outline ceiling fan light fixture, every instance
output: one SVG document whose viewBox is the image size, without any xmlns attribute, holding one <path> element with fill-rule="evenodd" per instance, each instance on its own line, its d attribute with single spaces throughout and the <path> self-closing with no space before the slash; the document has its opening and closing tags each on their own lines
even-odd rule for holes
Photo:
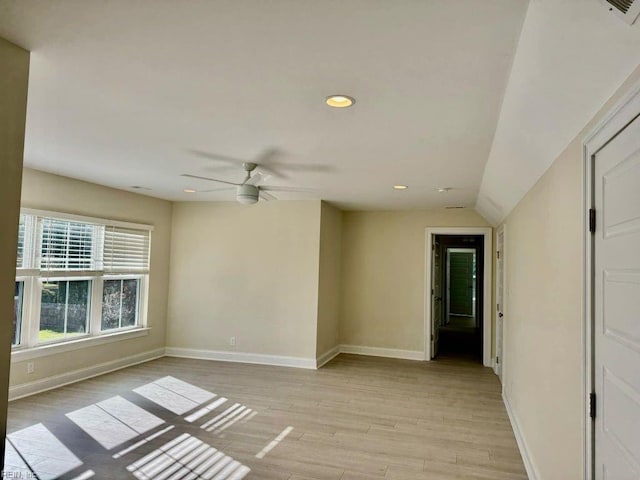
<svg viewBox="0 0 640 480">
<path fill-rule="evenodd" d="M 340 94 L 332 95 L 326 97 L 325 102 L 328 106 L 335 108 L 346 108 L 350 107 L 355 103 L 355 99 L 349 96 Z"/>
<path fill-rule="evenodd" d="M 258 202 L 259 198 L 259 188 L 253 185 L 249 184 L 244 184 L 237 187 L 237 192 L 236 197 L 238 202 L 244 204 L 254 204 Z"/>
</svg>

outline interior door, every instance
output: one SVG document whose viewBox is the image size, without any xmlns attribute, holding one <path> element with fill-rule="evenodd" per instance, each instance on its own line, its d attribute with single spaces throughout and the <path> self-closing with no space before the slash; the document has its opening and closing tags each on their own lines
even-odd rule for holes
<svg viewBox="0 0 640 480">
<path fill-rule="evenodd" d="M 431 294 L 432 319 L 431 354 L 433 359 L 437 355 L 438 349 L 440 327 L 442 323 L 442 258 L 440 246 L 436 236 L 432 236 L 432 296 Z"/>
<path fill-rule="evenodd" d="M 595 479 L 636 480 L 640 478 L 640 120 L 636 119 L 596 155 L 594 161 L 594 204 L 596 212 L 596 230 L 594 235 L 593 310 L 594 385 L 596 396 L 596 406 L 594 456 Z"/>
<path fill-rule="evenodd" d="M 504 306 L 504 229 L 502 228 L 497 232 L 496 251 L 496 338 L 496 366 L 495 371 L 502 382 L 503 348 Z"/>
<path fill-rule="evenodd" d="M 449 311 L 450 315 L 474 316 L 474 292 L 475 280 L 474 276 L 475 270 L 475 252 L 472 250 L 452 249 L 448 249 L 449 291 Z"/>
</svg>

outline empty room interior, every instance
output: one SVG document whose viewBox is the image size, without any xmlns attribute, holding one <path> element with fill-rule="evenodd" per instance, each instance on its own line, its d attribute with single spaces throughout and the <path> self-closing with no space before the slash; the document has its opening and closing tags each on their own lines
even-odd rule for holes
<svg viewBox="0 0 640 480">
<path fill-rule="evenodd" d="M 640 480 L 640 0 L 238 0 L 234 1 L 0 0 L 0 309 L 0 428 L 5 479 L 267 480 Z"/>
</svg>

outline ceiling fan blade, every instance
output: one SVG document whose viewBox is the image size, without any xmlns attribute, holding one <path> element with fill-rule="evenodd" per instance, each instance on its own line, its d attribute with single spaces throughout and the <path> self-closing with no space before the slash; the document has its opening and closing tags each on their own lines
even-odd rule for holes
<svg viewBox="0 0 640 480">
<path fill-rule="evenodd" d="M 307 193 L 314 192 L 314 189 L 309 188 L 297 187 L 278 186 L 274 186 L 268 185 L 270 186 L 260 186 L 260 190 L 263 191 L 287 192 L 296 192 Z"/>
<path fill-rule="evenodd" d="M 239 186 L 240 184 L 223 180 L 206 177 L 188 174 L 181 174 L 182 178 L 183 177 L 198 179 L 217 182 L 231 185 L 235 186 Z"/>
<path fill-rule="evenodd" d="M 261 188 L 260 194 L 260 198 L 266 201 L 274 200 L 278 200 L 276 199 L 278 198 L 273 195 L 263 191 Z"/>
<path fill-rule="evenodd" d="M 254 163 L 261 165 L 269 165 L 273 163 L 277 163 L 276 159 L 279 154 L 279 150 L 275 148 L 267 148 L 260 154 L 255 158 Z"/>
<path fill-rule="evenodd" d="M 246 160 L 243 160 L 232 157 L 217 154 L 195 149 L 190 149 L 189 152 L 193 154 L 207 159 L 225 163 L 233 165 L 241 165 Z"/>
<path fill-rule="evenodd" d="M 265 179 L 265 177 L 262 173 L 258 172 L 255 172 L 244 184 L 252 185 L 257 186 L 257 184 Z"/>
<path fill-rule="evenodd" d="M 335 171 L 335 169 L 333 166 L 325 164 L 312 164 L 294 163 L 278 162 L 274 162 L 268 165 L 272 168 L 284 169 L 284 170 L 305 172 L 320 173 L 329 173 Z"/>
<path fill-rule="evenodd" d="M 223 188 L 214 189 L 206 190 L 199 190 L 195 193 L 206 193 L 215 192 L 230 191 L 235 190 L 235 187 L 227 187 Z"/>
</svg>

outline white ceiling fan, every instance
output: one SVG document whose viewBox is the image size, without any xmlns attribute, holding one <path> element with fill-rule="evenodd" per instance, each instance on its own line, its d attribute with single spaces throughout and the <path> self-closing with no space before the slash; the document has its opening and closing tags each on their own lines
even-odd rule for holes
<svg viewBox="0 0 640 480">
<path fill-rule="evenodd" d="M 237 183 L 225 180 L 189 174 L 182 174 L 181 176 L 185 177 L 216 182 L 230 185 L 229 187 L 210 190 L 197 190 L 201 192 L 228 191 L 236 189 L 236 197 L 237 201 L 243 204 L 254 204 L 261 200 L 266 201 L 278 199 L 271 192 L 306 192 L 310 190 L 283 186 L 270 186 L 257 184 L 266 177 L 259 172 L 253 173 L 260 165 L 252 162 L 243 162 L 242 166 L 245 172 L 245 178 L 241 183 Z"/>
</svg>

